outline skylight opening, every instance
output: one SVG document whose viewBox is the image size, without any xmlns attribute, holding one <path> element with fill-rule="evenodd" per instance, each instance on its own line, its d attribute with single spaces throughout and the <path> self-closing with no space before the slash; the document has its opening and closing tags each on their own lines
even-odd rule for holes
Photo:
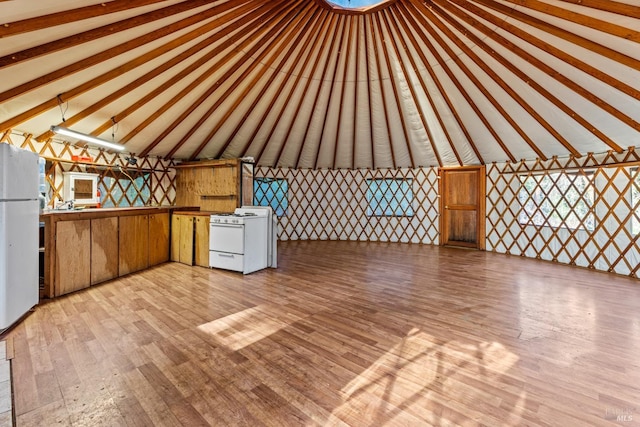
<svg viewBox="0 0 640 427">
<path fill-rule="evenodd" d="M 328 4 L 335 6 L 347 9 L 357 9 L 366 8 L 380 4 L 385 2 L 388 0 L 326 0 Z"/>
</svg>

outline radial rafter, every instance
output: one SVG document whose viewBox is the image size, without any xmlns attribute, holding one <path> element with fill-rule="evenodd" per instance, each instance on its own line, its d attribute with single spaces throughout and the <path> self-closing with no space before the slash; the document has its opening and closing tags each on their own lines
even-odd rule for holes
<svg viewBox="0 0 640 427">
<path fill-rule="evenodd" d="M 120 139 L 131 153 L 194 160 L 200 158 L 254 156 L 260 166 L 311 168 L 385 168 L 458 165 L 615 151 L 637 143 L 640 126 L 640 6 L 605 0 L 388 0 L 369 8 L 353 10 L 331 6 L 324 0 L 275 1 L 243 0 L 113 0 L 98 4 L 91 0 L 48 4 L 45 15 L 32 6 L 0 1 L 0 14 L 6 23 L 0 29 L 3 46 L 0 56 L 0 133 L 14 129 L 42 141 L 55 137 L 48 128 L 59 122 L 59 102 L 69 106 L 65 125 L 100 137 L 109 131 L 115 119 L 124 135 Z"/>
</svg>

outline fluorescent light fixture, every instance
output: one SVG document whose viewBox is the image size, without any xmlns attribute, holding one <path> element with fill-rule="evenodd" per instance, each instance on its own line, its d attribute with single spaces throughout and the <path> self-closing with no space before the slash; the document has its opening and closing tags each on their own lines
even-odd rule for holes
<svg viewBox="0 0 640 427">
<path fill-rule="evenodd" d="M 114 150 L 121 151 L 125 149 L 124 145 L 119 144 L 101 139 L 90 135 L 74 131 L 67 128 L 62 127 L 58 126 L 51 126 L 51 131 L 55 133 L 67 136 L 88 142 L 96 145 Z"/>
</svg>

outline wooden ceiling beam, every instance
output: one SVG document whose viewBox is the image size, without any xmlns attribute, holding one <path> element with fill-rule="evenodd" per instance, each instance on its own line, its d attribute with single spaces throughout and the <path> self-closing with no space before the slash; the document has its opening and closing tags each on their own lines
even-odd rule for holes
<svg viewBox="0 0 640 427">
<path fill-rule="evenodd" d="M 399 7 L 404 11 L 403 15 L 413 29 L 418 35 L 424 44 L 449 78 L 449 81 L 455 86 L 479 119 L 494 138 L 496 142 L 501 148 L 510 161 L 516 162 L 516 160 L 499 135 L 466 90 L 458 80 L 448 65 L 446 60 L 440 55 L 426 35 L 425 30 L 429 25 L 425 18 L 413 7 L 411 3 L 399 3 Z M 470 134 L 464 125 L 462 120 L 458 115 L 458 122 L 468 138 L 467 141 L 471 146 L 481 163 L 484 164 L 483 160 Z M 449 100 L 450 110 L 457 115 L 457 110 L 446 94 L 448 91 L 437 78 L 433 80 L 438 83 L 439 90 L 442 96 Z M 426 68 L 432 73 L 430 66 Z M 421 21 L 417 22 L 416 16 Z"/>
<path fill-rule="evenodd" d="M 351 169 L 355 169 L 356 149 L 359 145 L 358 132 L 358 104 L 359 94 L 358 89 L 360 77 L 360 55 L 361 51 L 360 46 L 360 33 L 361 17 L 358 16 L 354 19 L 356 24 L 356 48 L 354 56 L 355 56 L 355 71 L 354 94 L 354 106 L 353 129 L 353 137 L 351 151 Z"/>
<path fill-rule="evenodd" d="M 130 29 L 158 20 L 164 19 L 197 7 L 208 5 L 210 2 L 207 0 L 193 0 L 187 1 L 139 15 L 117 22 L 109 24 L 36 46 L 6 55 L 0 58 L 0 69 L 33 59 L 40 56 L 47 55 L 62 50 L 67 49 Z M 196 15 L 197 20 L 201 19 Z"/>
<path fill-rule="evenodd" d="M 392 25 L 396 34 L 391 38 L 396 56 L 401 59 L 401 52 L 398 46 L 398 40 L 399 40 L 403 50 L 406 54 L 416 75 L 419 80 L 421 89 L 426 93 L 429 100 L 431 102 L 430 95 L 413 56 L 409 51 L 408 45 L 401 33 L 395 15 L 400 12 L 397 8 L 393 7 L 383 13 L 388 34 L 392 33 Z M 416 91 L 416 85 L 413 84 L 410 78 L 410 74 L 404 62 L 400 61 L 403 73 L 406 77 L 407 85 L 412 95 L 412 98 L 420 119 L 429 139 L 429 144 L 439 167 L 443 166 L 441 158 L 435 143 L 434 137 L 424 111 L 422 103 L 419 102 L 418 94 Z M 391 19 L 387 14 L 392 15 Z M 428 66 L 427 63 L 422 65 Z M 417 165 L 420 166 L 427 166 L 425 165 Z M 431 105 L 434 112 L 433 105 Z"/>
<path fill-rule="evenodd" d="M 370 23 L 373 46 L 374 65 L 376 66 L 378 75 L 378 82 L 380 86 L 382 101 L 382 107 L 384 115 L 386 130 L 387 128 L 387 136 L 389 143 L 389 147 L 392 160 L 392 167 L 393 169 L 397 168 L 397 164 L 395 156 L 393 139 L 391 129 L 391 124 L 389 119 L 389 115 L 387 107 L 387 99 L 386 92 L 384 88 L 382 73 L 382 63 L 381 63 L 378 45 L 373 19 L 377 19 L 377 15 L 368 15 Z M 391 75 L 391 70 L 388 71 Z M 380 42 L 384 44 L 384 41 Z"/>
<path fill-rule="evenodd" d="M 468 0 L 480 4 L 504 14 L 519 21 L 550 34 L 609 59 L 629 67 L 640 72 L 640 60 L 636 59 L 581 36 L 560 28 L 554 25 L 509 7 L 494 0 Z"/>
<path fill-rule="evenodd" d="M 613 77 L 602 70 L 598 69 L 554 46 L 536 37 L 516 26 L 509 23 L 501 17 L 496 16 L 474 5 L 467 1 L 461 3 L 457 0 L 450 0 L 462 5 L 465 9 L 511 34 L 572 66 L 635 99 L 640 101 L 640 90 L 633 87 Z M 597 100 L 590 100 L 599 105 Z"/>
<path fill-rule="evenodd" d="M 323 109 L 324 114 L 321 131 L 315 154 L 314 165 L 314 169 L 318 169 L 318 163 L 324 135 L 329 115 L 329 109 L 332 98 L 341 57 L 344 53 L 342 48 L 345 36 L 345 28 L 348 20 L 348 16 L 342 15 L 339 20 L 339 22 L 336 26 L 336 31 L 341 35 L 337 47 L 337 53 L 335 56 L 335 65 L 333 70 L 333 74 L 330 79 L 329 95 L 326 104 Z"/>
<path fill-rule="evenodd" d="M 319 81 L 318 88 L 315 94 L 311 111 L 309 118 L 309 122 L 305 128 L 304 134 L 299 143 L 300 147 L 297 154 L 295 164 L 295 168 L 298 169 L 303 148 L 307 140 L 308 133 L 310 128 L 309 124 L 312 120 L 319 100 L 319 96 L 325 79 L 323 78 L 327 73 L 330 61 L 329 56 L 331 55 L 327 55 L 327 58 L 324 64 Z M 335 29 L 331 32 L 331 42 L 323 45 L 323 51 L 319 53 L 317 60 L 315 63 L 309 78 L 307 86 L 301 98 L 301 102 L 306 101 L 308 92 L 309 84 L 313 81 L 313 77 L 317 68 L 320 64 L 320 59 L 324 51 L 324 47 L 328 46 L 328 52 L 333 52 L 337 36 L 337 24 L 335 21 L 339 20 L 339 15 L 334 15 L 334 18 L 331 22 L 330 28 Z M 328 30 L 326 34 L 330 34 Z M 261 159 L 259 156 L 257 160 Z"/>
<path fill-rule="evenodd" d="M 595 9 L 634 18 L 640 17 L 640 6 L 609 0 L 559 0 L 565 2 Z"/>
<path fill-rule="evenodd" d="M 615 151 L 621 152 L 622 148 L 592 124 L 548 90 L 525 73 L 518 67 L 496 52 L 478 37 L 447 15 L 445 19 L 462 32 L 466 32 L 471 41 L 483 49 L 513 73 L 546 98 L 561 110 Z M 509 50 L 518 55 L 536 67 L 596 105 L 600 106 L 607 103 L 556 70 L 538 59 L 523 49 L 513 44 L 490 28 L 466 14 L 462 10 L 451 5 L 451 3 L 440 0 L 433 1 L 443 6 L 471 26 L 477 29 Z M 624 118 L 622 113 L 609 105 L 610 109 L 615 110 L 615 116 L 625 122 L 635 122 L 630 117 Z M 467 5 L 467 1 L 457 0 L 452 0 L 461 5 Z"/>
<path fill-rule="evenodd" d="M 265 20 L 274 18 L 286 5 L 286 0 L 279 0 L 275 4 L 271 3 L 263 8 L 260 9 L 262 13 L 258 20 L 258 25 L 251 29 L 249 34 L 243 34 L 245 37 L 243 41 L 229 52 L 221 59 L 216 61 L 208 71 L 199 77 L 196 85 L 190 87 L 194 87 L 204 82 L 206 78 L 210 76 L 225 65 L 246 48 L 253 43 L 258 36 L 266 31 L 263 24 Z M 226 77 L 218 79 L 215 84 L 209 86 L 205 92 L 199 97 L 187 108 L 169 125 L 141 152 L 141 156 L 145 156 L 168 135 L 200 105 L 214 92 L 215 92 L 234 69 L 233 68 L 225 74 Z M 173 98 L 172 101 L 177 100 L 185 96 L 188 92 L 182 91 L 179 95 Z M 226 43 L 219 47 L 224 51 L 230 46 Z M 149 120 L 154 122 L 159 116 L 154 114 Z M 127 140 L 136 135 L 131 131 L 127 136 Z"/>
<path fill-rule="evenodd" d="M 285 47 L 289 47 L 285 57 L 302 41 L 306 34 L 297 26 L 304 20 L 312 19 L 316 8 L 307 3 L 302 12 L 295 17 L 291 23 L 282 27 L 280 31 L 258 57 L 254 59 L 252 65 L 235 81 L 241 81 L 248 77 L 255 67 L 260 64 L 260 68 L 245 89 L 238 95 L 233 94 L 236 89 L 235 85 L 229 88 L 210 109 L 208 117 L 227 99 L 232 98 L 234 100 L 203 141 L 188 159 L 194 160 L 211 141 L 218 131 L 257 85 L 259 85 L 267 71 L 272 71 L 270 77 L 262 87 L 268 87 L 281 69 L 286 61 L 282 60 L 272 69 L 273 64 L 283 52 Z M 277 100 L 279 92 L 272 98 Z M 290 44 L 295 35 L 295 43 Z M 275 123 L 280 123 L 280 117 Z M 272 126 L 272 132 L 277 127 Z M 266 56 L 266 61 L 261 63 Z"/>
<path fill-rule="evenodd" d="M 212 8 L 199 14 L 197 19 L 192 22 L 193 17 L 186 19 L 151 32 L 144 36 L 135 39 L 86 58 L 75 63 L 39 77 L 29 82 L 13 88 L 0 94 L 0 104 L 19 95 L 89 67 L 111 59 L 115 56 L 145 44 L 197 22 L 197 20 L 223 13 L 251 0 L 231 0 L 220 5 Z M 186 35 L 173 40 L 118 67 L 55 97 L 5 121 L 0 123 L 0 130 L 11 128 L 48 110 L 57 107 L 60 100 L 67 101 L 123 74 L 181 45 L 192 38 L 199 36 L 198 30 L 194 30 Z"/>
<path fill-rule="evenodd" d="M 640 42 L 640 32 L 636 30 L 615 24 L 570 10 L 536 0 L 505 0 L 511 3 L 526 7 L 526 8 L 565 20 L 583 26 L 618 37 L 633 41 L 637 43 Z M 640 15 L 636 15 L 635 18 L 639 18 Z"/>
<path fill-rule="evenodd" d="M 296 112 L 300 111 L 302 104 L 306 98 L 306 95 L 313 78 L 314 71 L 319 64 L 324 46 L 328 46 L 327 39 L 329 34 L 328 29 L 332 19 L 337 19 L 336 15 L 331 14 L 331 19 L 329 19 L 330 13 L 326 10 L 322 17 L 322 27 L 318 29 L 318 23 L 311 34 L 320 36 L 314 38 L 313 44 L 309 50 L 309 54 L 304 55 L 304 61 L 299 71 L 296 75 L 295 80 L 289 93 L 285 104 L 289 103 L 303 76 L 304 72 L 307 68 L 312 57 L 311 53 L 316 51 L 319 43 L 323 44 L 319 55 L 315 56 L 315 60 L 300 96 L 294 109 Z M 297 115 L 290 123 L 283 139 L 284 143 L 281 147 L 274 163 L 274 166 L 278 166 L 286 145 L 290 143 L 290 137 L 294 126 L 297 120 Z M 249 145 L 255 137 L 262 124 L 266 119 L 269 111 L 266 111 L 256 127 L 252 136 L 249 140 Z M 246 153 L 249 147 L 246 144 L 243 152 Z M 302 59 L 298 57 L 295 62 L 297 63 Z M 304 49 L 299 53 L 303 56 Z M 303 139 L 300 143 L 302 145 Z"/>
<path fill-rule="evenodd" d="M 533 117 L 552 135 L 574 155 L 580 156 L 580 153 L 542 117 L 486 63 L 477 55 L 445 25 L 441 22 L 431 10 L 415 0 L 411 0 L 413 5 L 417 7 L 431 23 L 435 25 L 471 59 L 526 111 Z M 540 150 L 535 143 L 506 109 L 490 92 L 451 48 L 441 36 L 431 26 L 427 27 L 431 35 L 465 74 L 470 81 L 478 88 L 485 97 L 530 147 L 541 159 L 546 160 L 546 154 Z"/>
<path fill-rule="evenodd" d="M 346 45 L 345 62 L 342 75 L 342 86 L 339 100 L 338 119 L 336 128 L 336 132 L 334 140 L 335 141 L 333 153 L 332 168 L 336 168 L 337 157 L 340 132 L 342 122 L 343 108 L 343 100 L 344 100 L 347 83 L 349 64 L 351 57 L 351 48 L 354 24 L 353 22 L 358 18 L 350 17 L 347 20 L 349 28 L 347 37 L 345 41 Z M 340 47 L 340 51 L 344 50 L 344 47 Z"/>
<path fill-rule="evenodd" d="M 199 99 L 189 107 L 187 111 L 192 112 L 206 100 L 210 97 L 246 63 L 250 65 L 234 81 L 240 81 L 247 77 L 251 72 L 269 52 L 268 48 L 273 44 L 273 40 L 266 45 L 260 41 L 272 39 L 283 30 L 288 22 L 297 14 L 300 0 L 285 9 L 273 14 L 268 18 L 263 19 L 259 31 L 255 33 L 243 43 L 243 46 L 236 49 L 228 55 L 225 62 L 229 62 L 239 54 L 243 53 L 235 62 Z M 175 154 L 196 130 L 202 126 L 225 100 L 225 96 L 219 96 L 205 114 L 201 115 L 196 124 L 187 131 L 168 153 L 164 158 L 172 158 Z M 182 120 L 177 120 L 162 133 L 170 132 L 178 126 Z M 161 138 L 157 137 L 152 144 L 160 143 Z M 289 11 L 285 17 L 281 16 L 284 11 Z M 257 36 L 265 32 L 261 37 L 257 42 Z M 256 58 L 252 56 L 261 51 Z M 149 153 L 148 148 L 144 151 Z M 279 27 L 280 23 L 284 26 Z"/>
<path fill-rule="evenodd" d="M 415 160 L 412 147 L 412 143 L 406 123 L 406 118 L 403 109 L 403 104 L 398 93 L 398 87 L 399 83 L 396 80 L 396 74 L 392 65 L 390 57 L 389 44 L 393 45 L 395 49 L 396 57 L 401 66 L 405 80 L 408 81 L 410 80 L 401 57 L 397 49 L 394 38 L 391 34 L 391 28 L 386 21 L 387 32 L 385 35 L 381 21 L 386 19 L 386 15 L 384 12 L 376 13 L 376 20 L 378 32 L 382 38 L 383 54 L 387 68 L 389 72 L 393 95 L 400 119 L 400 122 L 405 140 L 406 145 L 410 160 L 411 168 L 416 168 Z M 416 94 L 412 90 L 412 95 Z M 411 98 L 415 101 L 415 97 Z"/>
<path fill-rule="evenodd" d="M 541 40 L 496 16 L 466 1 L 456 0 L 449 0 L 463 6 L 468 11 L 495 25 L 553 56 L 591 76 L 637 100 L 640 100 L 640 91 L 594 67 Z M 640 130 L 636 121 L 618 110 L 605 101 L 590 92 L 570 78 L 566 77 L 551 67 L 544 66 L 544 71 L 554 78 L 599 107 L 634 129 Z M 516 45 L 508 44 L 515 49 Z"/>
<path fill-rule="evenodd" d="M 0 39 L 15 35 L 49 28 L 100 16 L 106 15 L 157 3 L 164 2 L 168 0 L 113 0 L 107 2 L 63 11 L 35 17 L 7 23 L 0 24 Z"/>
<path fill-rule="evenodd" d="M 475 144 L 469 132 L 452 102 L 439 78 L 435 73 L 413 33 L 406 21 L 406 15 L 407 9 L 396 8 L 398 12 L 396 16 L 399 20 L 392 22 L 397 26 L 399 22 L 412 45 L 413 45 L 423 65 L 423 68 L 428 72 L 431 79 L 438 89 L 438 93 L 446 104 L 448 110 L 455 120 L 458 127 L 463 133 L 467 142 L 472 148 L 480 163 L 484 165 L 484 161 Z M 456 158 L 458 165 L 462 166 L 463 162 L 450 134 L 440 113 L 440 109 L 436 107 L 435 100 L 428 87 L 417 64 L 415 62 L 413 55 L 408 55 L 421 82 L 423 90 L 429 101 L 432 109 L 437 118 L 441 128 L 444 133 L 450 148 Z"/>
<path fill-rule="evenodd" d="M 301 36 L 291 45 L 290 50 L 285 56 L 289 56 L 293 51 L 302 41 L 302 37 L 304 34 L 304 45 L 299 51 L 292 64 L 298 64 L 304 57 L 304 62 L 298 74 L 294 72 L 296 65 L 292 69 L 287 75 L 289 78 L 283 78 L 275 91 L 276 95 L 272 97 L 268 106 L 263 113 L 260 119 L 255 127 L 252 135 L 247 141 L 239 152 L 241 156 L 248 156 L 247 151 L 253 142 L 267 117 L 272 114 L 276 103 L 290 79 L 295 74 L 295 80 L 291 88 L 287 93 L 286 99 L 280 108 L 277 114 L 279 123 L 282 118 L 285 109 L 289 106 L 294 92 L 311 55 L 304 55 L 311 39 L 315 40 L 313 47 L 317 46 L 317 42 L 321 37 L 314 37 L 318 34 L 323 34 L 320 29 L 322 23 L 327 23 L 327 16 L 329 13 L 315 6 L 313 11 L 313 15 L 302 28 L 297 29 Z M 215 157 L 221 157 L 237 133 L 246 122 L 250 114 L 265 95 L 268 89 L 271 85 L 284 66 L 286 61 L 281 61 L 268 80 L 245 113 L 245 114 L 225 143 L 218 151 Z M 270 132 L 256 157 L 261 158 L 277 126 L 273 126 Z M 282 141 L 279 151 L 273 166 L 277 165 L 282 151 L 287 143 L 288 139 L 286 136 Z M 323 14 L 322 19 L 318 19 L 317 14 Z M 313 28 L 308 28 L 312 21 L 314 24 Z M 291 121 L 295 121 L 295 116 Z"/>
<path fill-rule="evenodd" d="M 373 111 L 371 107 L 371 82 L 369 62 L 370 55 L 369 38 L 368 36 L 369 30 L 366 17 L 361 18 L 363 22 L 362 26 L 364 35 L 365 66 L 366 79 L 365 80 L 367 87 L 367 95 L 368 105 L 366 105 L 369 115 L 369 121 L 371 156 L 371 168 L 375 170 L 377 168 L 376 157 L 376 152 L 374 140 Z"/>
<path fill-rule="evenodd" d="M 114 116 L 118 123 L 147 103 L 152 102 L 161 94 L 180 80 L 193 72 L 198 68 L 212 60 L 226 50 L 228 46 L 234 44 L 248 35 L 242 31 L 243 27 L 253 28 L 249 25 L 259 19 L 264 11 L 272 7 L 264 5 L 234 21 L 234 26 L 226 26 L 207 40 L 214 43 L 225 37 L 225 43 L 217 46 L 203 57 L 177 75 Z M 218 61 L 215 64 L 193 79 L 190 84 L 183 89 L 170 100 L 157 109 L 127 134 L 123 139 L 125 143 L 134 137 L 145 128 L 178 102 L 185 97 L 218 69 Z M 111 119 L 96 129 L 92 134 L 98 135 L 111 126 Z"/>
<path fill-rule="evenodd" d="M 69 126 L 85 118 L 120 98 L 129 94 L 134 90 L 170 69 L 205 49 L 212 44 L 227 36 L 239 28 L 258 18 L 259 14 L 255 10 L 251 13 L 243 14 L 253 9 L 253 5 L 245 5 L 227 14 L 219 19 L 230 20 L 242 16 L 233 25 L 227 26 L 142 76 L 121 88 L 69 118 L 63 123 L 58 124 Z M 131 113 L 150 101 L 212 59 L 222 51 L 224 46 L 214 49 L 184 69 L 134 104 L 135 108 L 128 108 L 114 115 L 112 120 L 107 121 L 90 133 L 96 136 L 113 126 L 113 120 L 118 123 Z M 220 20 L 215 20 L 198 29 L 196 34 L 220 27 Z M 41 142 L 53 136 L 53 133 L 49 130 L 40 135 L 36 139 Z M 238 34 L 233 40 L 240 38 L 242 34 Z M 227 40 L 228 44 L 233 41 Z"/>
</svg>

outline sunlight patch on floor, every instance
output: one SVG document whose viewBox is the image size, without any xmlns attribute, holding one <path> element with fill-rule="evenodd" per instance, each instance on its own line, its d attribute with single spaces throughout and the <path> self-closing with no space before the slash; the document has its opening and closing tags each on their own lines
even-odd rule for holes
<svg viewBox="0 0 640 427">
<path fill-rule="evenodd" d="M 516 355 L 497 342 L 484 342 L 477 345 L 453 340 L 443 343 L 423 331 L 414 328 L 402 341 L 387 352 L 342 389 L 344 403 L 332 412 L 332 420 L 336 422 L 353 418 L 356 413 L 370 421 L 371 425 L 398 424 L 413 424 L 428 420 L 435 425 L 462 424 L 468 418 L 482 422 L 487 412 L 470 412 L 467 407 L 490 406 L 505 411 L 505 403 L 502 398 L 482 389 L 481 383 L 495 384 L 519 359 Z M 510 425 L 519 425 L 526 401 L 526 392 L 522 390 L 511 390 L 513 398 L 502 419 Z M 469 385 L 469 378 L 474 380 L 473 384 L 481 384 L 478 388 Z"/>
<path fill-rule="evenodd" d="M 262 304 L 198 326 L 198 329 L 214 337 L 221 344 L 231 350 L 236 351 L 252 344 L 277 332 L 301 319 L 301 318 L 290 313 L 284 311 L 275 306 L 267 304 Z"/>
</svg>

